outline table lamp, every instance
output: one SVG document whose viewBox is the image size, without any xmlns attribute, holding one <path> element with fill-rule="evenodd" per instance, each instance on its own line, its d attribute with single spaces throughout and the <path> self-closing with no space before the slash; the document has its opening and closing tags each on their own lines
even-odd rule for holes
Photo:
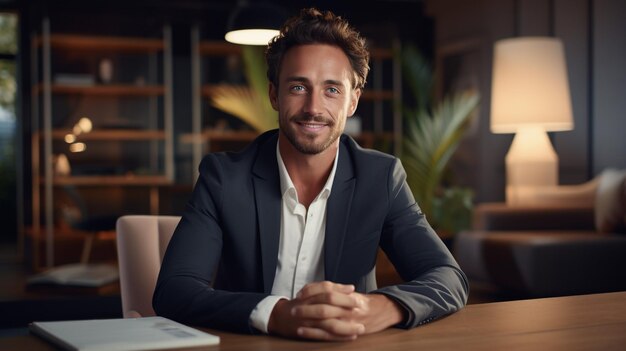
<svg viewBox="0 0 626 351">
<path fill-rule="evenodd" d="M 506 157 L 506 202 L 510 205 L 525 205 L 537 202 L 535 195 L 558 184 L 558 158 L 546 132 L 551 131 L 563 131 L 573 129 L 573 123 L 565 57 L 562 43 L 559 39 L 544 37 L 522 37 L 500 40 L 495 43 L 492 88 L 491 111 L 491 132 L 496 133 L 516 133 Z"/>
</svg>

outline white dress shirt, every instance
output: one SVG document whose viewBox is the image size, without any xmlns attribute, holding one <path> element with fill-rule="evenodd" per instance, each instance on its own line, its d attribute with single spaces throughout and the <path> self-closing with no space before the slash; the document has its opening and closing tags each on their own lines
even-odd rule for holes
<svg viewBox="0 0 626 351">
<path fill-rule="evenodd" d="M 298 200 L 297 192 L 283 161 L 277 144 L 276 150 L 282 195 L 280 236 L 280 240 L 277 265 L 271 295 L 260 301 L 252 312 L 250 318 L 251 325 L 266 334 L 270 315 L 276 303 L 281 299 L 293 299 L 298 292 L 307 284 L 316 281 L 322 281 L 324 277 L 323 247 L 325 234 L 327 201 L 330 195 L 336 171 L 338 156 L 338 149 L 331 171 L 324 187 L 309 206 L 308 211 Z"/>
</svg>

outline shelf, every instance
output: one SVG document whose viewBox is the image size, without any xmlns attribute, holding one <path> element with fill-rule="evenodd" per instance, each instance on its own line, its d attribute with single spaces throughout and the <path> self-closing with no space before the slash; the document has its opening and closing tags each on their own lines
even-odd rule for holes
<svg viewBox="0 0 626 351">
<path fill-rule="evenodd" d="M 143 86 L 133 85 L 125 85 L 121 84 L 117 85 L 93 85 L 87 86 L 73 85 L 51 84 L 51 92 L 55 94 L 73 94 L 82 95 L 105 96 L 120 96 L 124 95 L 129 96 L 160 96 L 165 94 L 165 87 L 161 85 L 147 85 Z M 34 87 L 34 91 L 37 95 L 43 91 L 43 84 L 39 83 Z"/>
<path fill-rule="evenodd" d="M 185 143 L 202 143 L 208 141 L 229 142 L 233 141 L 238 142 L 249 142 L 255 139 L 259 134 L 258 132 L 254 131 L 223 131 L 207 129 L 203 131 L 199 136 L 193 133 L 188 133 L 182 134 L 180 138 L 180 142 Z"/>
<path fill-rule="evenodd" d="M 370 51 L 370 56 L 372 59 L 389 60 L 393 59 L 394 58 L 393 51 L 392 49 L 380 48 L 372 48 L 368 51 Z"/>
<path fill-rule="evenodd" d="M 165 47 L 163 40 L 159 39 L 131 38 L 126 38 L 110 36 L 90 36 L 63 34 L 52 34 L 50 37 L 50 46 L 54 49 L 82 50 L 97 51 L 111 51 L 127 53 L 150 53 L 163 51 Z M 39 35 L 35 40 L 35 46 L 41 46 L 43 42 L 43 38 Z"/>
<path fill-rule="evenodd" d="M 220 41 L 204 41 L 199 44 L 199 51 L 200 55 L 205 56 L 224 56 L 234 54 L 238 55 L 242 53 L 242 49 L 240 45 L 237 45 L 226 42 Z"/>
<path fill-rule="evenodd" d="M 161 130 L 145 130 L 123 129 L 96 129 L 88 133 L 84 133 L 77 136 L 77 141 L 91 141 L 98 140 L 107 141 L 130 140 L 165 140 L 165 132 Z M 59 139 L 63 140 L 67 134 L 71 133 L 71 130 L 59 129 L 54 129 L 51 134 L 53 139 Z M 37 132 L 39 138 L 43 137 L 43 132 Z"/>
<path fill-rule="evenodd" d="M 116 185 L 121 186 L 125 185 L 130 186 L 156 186 L 173 184 L 166 176 L 160 175 L 130 175 L 108 176 L 100 175 L 98 176 L 55 176 L 52 183 L 56 186 L 71 185 L 96 186 L 105 186 Z"/>
<path fill-rule="evenodd" d="M 366 100 L 370 100 L 374 101 L 379 100 L 393 100 L 394 98 L 394 92 L 390 90 L 381 90 L 377 91 L 371 90 L 364 90 L 361 95 L 361 99 Z"/>
<path fill-rule="evenodd" d="M 210 84 L 202 86 L 201 91 L 201 95 L 204 97 L 209 98 L 212 96 L 213 92 L 216 88 L 220 86 L 219 84 Z M 240 86 L 242 87 L 246 87 L 248 86 L 242 85 Z"/>
</svg>

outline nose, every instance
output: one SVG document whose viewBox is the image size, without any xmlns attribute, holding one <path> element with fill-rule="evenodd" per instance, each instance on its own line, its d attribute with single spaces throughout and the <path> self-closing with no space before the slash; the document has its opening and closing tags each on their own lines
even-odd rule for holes
<svg viewBox="0 0 626 351">
<path fill-rule="evenodd" d="M 313 92 L 309 94 L 308 93 L 304 108 L 304 112 L 309 115 L 315 116 L 321 113 L 321 106 L 322 100 L 320 96 L 315 92 Z"/>
</svg>

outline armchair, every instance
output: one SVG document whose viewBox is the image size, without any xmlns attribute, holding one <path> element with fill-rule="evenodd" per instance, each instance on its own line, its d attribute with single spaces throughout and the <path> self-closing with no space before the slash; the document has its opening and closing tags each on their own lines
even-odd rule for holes
<svg viewBox="0 0 626 351">
<path fill-rule="evenodd" d="M 472 282 L 486 285 L 516 297 L 543 297 L 626 290 L 626 236 L 621 232 L 626 219 L 626 172 L 605 172 L 596 179 L 583 185 L 566 187 L 559 200 L 556 192 L 542 201 L 542 205 L 524 206 L 508 206 L 504 204 L 481 204 L 475 209 L 473 230 L 459 233 L 455 241 L 453 251 L 461 267 Z M 612 214 L 610 220 L 604 219 L 606 213 Z M 607 196 L 611 204 L 607 208 Z"/>
</svg>

